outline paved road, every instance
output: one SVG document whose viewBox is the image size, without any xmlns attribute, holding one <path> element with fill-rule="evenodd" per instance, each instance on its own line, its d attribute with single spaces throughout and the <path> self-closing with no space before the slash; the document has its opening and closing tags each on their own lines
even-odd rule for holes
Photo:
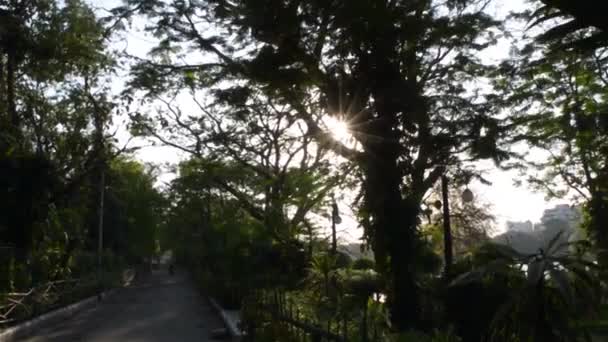
<svg viewBox="0 0 608 342">
<path fill-rule="evenodd" d="M 170 341 L 195 341 L 200 342 L 211 341 L 210 331 L 222 327 L 222 323 L 211 308 L 195 290 L 190 280 L 180 275 L 168 276 L 166 271 L 156 271 L 145 279 L 108 297 L 99 305 L 79 313 L 64 323 L 42 329 L 35 335 L 23 341 L 35 342 L 84 341 L 90 342 L 139 341 L 153 342 Z"/>
</svg>

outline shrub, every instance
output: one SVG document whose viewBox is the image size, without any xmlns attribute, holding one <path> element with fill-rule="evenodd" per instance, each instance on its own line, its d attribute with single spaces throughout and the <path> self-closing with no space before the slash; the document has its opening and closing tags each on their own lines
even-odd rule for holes
<svg viewBox="0 0 608 342">
<path fill-rule="evenodd" d="M 351 267 L 356 270 L 365 270 L 374 269 L 375 265 L 375 261 L 370 259 L 362 258 L 354 261 Z"/>
</svg>

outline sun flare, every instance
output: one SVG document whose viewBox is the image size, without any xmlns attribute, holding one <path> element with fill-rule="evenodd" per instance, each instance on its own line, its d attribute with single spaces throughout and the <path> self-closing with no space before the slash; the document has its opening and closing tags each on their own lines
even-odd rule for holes
<svg viewBox="0 0 608 342">
<path fill-rule="evenodd" d="M 352 138 L 352 135 L 349 128 L 347 123 L 343 120 L 332 117 L 327 118 L 325 121 L 328 129 L 335 139 L 340 141 L 345 142 Z"/>
</svg>

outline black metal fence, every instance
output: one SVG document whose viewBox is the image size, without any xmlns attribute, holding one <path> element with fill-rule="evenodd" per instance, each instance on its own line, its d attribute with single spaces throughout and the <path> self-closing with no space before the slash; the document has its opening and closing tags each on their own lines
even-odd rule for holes
<svg viewBox="0 0 608 342">
<path fill-rule="evenodd" d="M 286 293 L 281 291 L 259 291 L 249 298 L 246 310 L 251 310 L 256 316 L 250 322 L 245 314 L 244 329 L 250 340 L 256 341 L 256 334 L 260 324 L 266 318 L 268 324 L 281 325 L 290 337 L 290 341 L 307 342 L 367 342 L 378 341 L 381 334 L 378 325 L 368 317 L 367 306 L 362 307 L 358 315 L 335 314 L 322 320 L 314 319 L 300 311 L 299 306 L 294 300 L 290 299 Z"/>
</svg>

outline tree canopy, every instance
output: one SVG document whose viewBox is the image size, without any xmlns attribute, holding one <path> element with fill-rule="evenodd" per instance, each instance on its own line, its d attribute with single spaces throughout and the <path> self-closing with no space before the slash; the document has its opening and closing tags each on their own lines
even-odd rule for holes
<svg viewBox="0 0 608 342">
<path fill-rule="evenodd" d="M 485 1 L 415 2 L 341 2 L 241 1 L 237 2 L 208 1 L 165 3 L 134 2 L 116 11 L 120 13 L 139 13 L 148 17 L 151 23 L 149 29 L 162 40 L 154 52 L 158 57 L 142 61 L 134 68 L 132 86 L 154 95 L 175 85 L 205 89 L 233 113 L 249 114 L 238 110 L 242 104 L 254 102 L 260 96 L 280 105 L 287 116 L 305 123 L 303 135 L 315 137 L 320 148 L 330 149 L 355 165 L 363 180 L 363 203 L 361 207 L 369 224 L 366 231 L 380 267 L 394 276 L 392 298 L 396 322 L 415 324 L 418 310 L 415 280 L 411 271 L 417 244 L 416 223 L 422 198 L 446 169 L 464 159 L 493 158 L 500 160 L 507 155 L 496 146 L 501 134 L 499 121 L 495 117 L 492 102 L 471 82 L 490 71 L 474 54 L 494 43 L 497 23 L 483 11 Z M 318 115 L 334 116 L 346 121 L 357 144 L 352 147 L 338 141 L 320 127 Z M 179 63 L 179 51 L 189 51 L 203 60 L 200 64 Z"/>
<path fill-rule="evenodd" d="M 262 327 L 269 340 L 290 340 L 292 331 L 262 321 L 271 316 L 255 304 L 270 291 L 281 305 L 280 293 L 295 301 L 305 318 L 324 327 L 351 330 L 351 336 L 369 336 L 368 323 L 374 324 L 384 341 L 393 338 L 492 340 L 539 338 L 572 341 L 584 333 L 573 328 L 591 317 L 572 296 L 578 294 L 593 308 L 598 267 L 608 263 L 608 176 L 607 55 L 608 29 L 602 15 L 605 5 L 589 1 L 529 0 L 522 12 L 500 18 L 492 13 L 498 0 L 127 0 L 113 9 L 96 9 L 79 0 L 0 0 L 0 258 L 0 291 L 20 290 L 44 281 L 71 277 L 92 271 L 94 257 L 109 269 L 109 258 L 137 265 L 170 249 L 204 289 L 229 307 L 253 311 L 245 325 Z M 548 244 L 521 252 L 491 242 L 496 214 L 482 198 L 471 198 L 469 187 L 487 183 L 482 163 L 498 169 L 519 168 L 519 182 L 553 197 L 584 204 L 585 228 L 591 243 L 573 242 L 558 230 L 567 230 L 567 222 L 534 234 Z M 374 260 L 352 262 L 336 237 L 342 211 L 351 212 L 363 232 L 361 248 L 371 250 Z M 169 170 L 141 161 L 125 141 L 132 139 L 172 148 L 181 160 Z M 133 57 L 128 47 L 118 52 L 115 37 L 127 36 L 141 23 L 152 49 Z M 487 58 L 488 54 L 511 43 L 509 55 Z M 474 311 L 485 316 L 478 327 L 467 319 Z M 506 32 L 512 22 L 524 27 L 524 33 Z M 555 312 L 561 324 L 554 324 L 547 318 Z M 440 273 L 441 250 L 447 272 Z M 457 196 L 465 188 L 468 200 Z"/>
</svg>

